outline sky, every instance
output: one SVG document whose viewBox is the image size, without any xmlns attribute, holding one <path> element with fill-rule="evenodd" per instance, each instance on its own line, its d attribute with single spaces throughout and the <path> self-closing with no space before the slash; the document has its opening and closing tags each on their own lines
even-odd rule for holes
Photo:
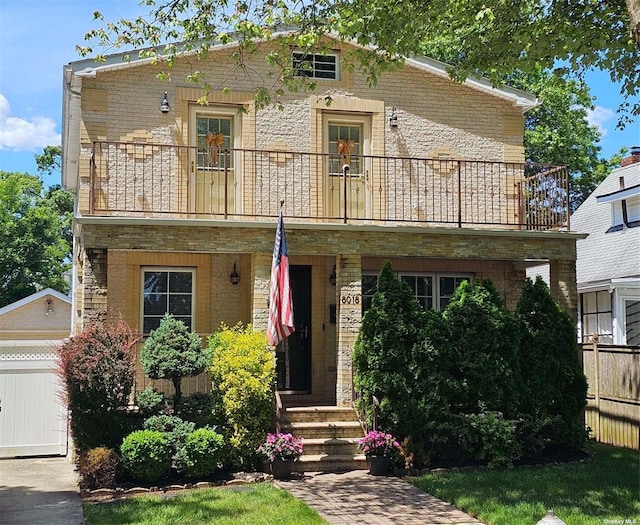
<svg viewBox="0 0 640 525">
<path fill-rule="evenodd" d="M 101 27 L 100 21 L 94 21 L 93 12 L 99 10 L 108 22 L 122 17 L 131 18 L 146 13 L 148 8 L 139 5 L 139 0 L 0 0 L 0 170 L 37 174 L 34 155 L 41 153 L 46 145 L 60 145 L 61 136 L 63 65 L 82 58 L 75 50 L 75 45 L 85 45 L 84 36 L 87 31 Z M 638 119 L 621 130 L 616 129 L 617 119 L 616 110 L 621 100 L 618 86 L 612 85 L 606 72 L 592 72 L 586 78 L 592 95 L 596 97 L 594 110 L 589 113 L 589 122 L 601 130 L 601 157 L 608 158 L 621 148 L 640 145 L 640 123 Z M 45 177 L 45 186 L 61 183 L 59 175 Z"/>
</svg>

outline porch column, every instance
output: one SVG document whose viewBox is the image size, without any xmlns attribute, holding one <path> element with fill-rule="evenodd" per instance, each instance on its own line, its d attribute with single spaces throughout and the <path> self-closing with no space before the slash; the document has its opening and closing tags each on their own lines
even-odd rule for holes
<svg viewBox="0 0 640 525">
<path fill-rule="evenodd" d="M 254 330 L 266 332 L 269 312 L 268 305 L 269 292 L 272 258 L 272 253 L 263 253 L 260 252 L 251 254 L 251 274 L 252 278 L 251 291 L 251 323 L 253 324 Z"/>
<path fill-rule="evenodd" d="M 337 339 L 338 343 L 337 356 L 336 402 L 337 406 L 350 406 L 353 400 L 352 359 L 354 345 L 361 323 L 362 314 L 361 260 L 360 254 L 336 257 L 336 270 L 337 276 L 336 283 L 337 305 Z"/>
<path fill-rule="evenodd" d="M 561 308 L 570 315 L 575 324 L 577 322 L 577 304 L 578 298 L 576 276 L 576 260 L 549 260 L 549 282 L 551 295 L 558 303 Z"/>
</svg>

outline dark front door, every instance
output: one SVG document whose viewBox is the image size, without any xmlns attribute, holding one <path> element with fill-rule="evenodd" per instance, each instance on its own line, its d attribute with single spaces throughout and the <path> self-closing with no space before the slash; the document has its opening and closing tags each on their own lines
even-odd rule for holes
<svg viewBox="0 0 640 525">
<path fill-rule="evenodd" d="M 276 358 L 277 386 L 279 391 L 302 393 L 311 393 L 311 266 L 291 265 L 290 270 L 290 284 L 291 288 L 294 314 L 295 332 L 278 345 L 276 351 Z"/>
</svg>

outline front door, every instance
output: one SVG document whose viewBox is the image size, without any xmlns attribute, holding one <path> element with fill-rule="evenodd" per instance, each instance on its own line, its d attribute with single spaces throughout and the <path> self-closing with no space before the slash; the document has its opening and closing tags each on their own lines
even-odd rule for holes
<svg viewBox="0 0 640 525">
<path fill-rule="evenodd" d="M 279 343 L 276 349 L 276 357 L 277 387 L 280 392 L 311 393 L 311 266 L 293 265 L 290 268 L 290 283 L 292 295 L 295 329 L 294 333 L 283 341 Z"/>
</svg>

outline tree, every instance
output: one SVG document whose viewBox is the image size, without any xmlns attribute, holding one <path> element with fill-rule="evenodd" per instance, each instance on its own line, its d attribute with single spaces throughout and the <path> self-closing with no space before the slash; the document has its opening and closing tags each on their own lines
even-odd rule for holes
<svg viewBox="0 0 640 525">
<path fill-rule="evenodd" d="M 28 296 L 43 288 L 50 287 L 65 293 L 69 290 L 63 275 L 70 267 L 70 258 L 72 242 L 71 227 L 73 204 L 73 197 L 58 186 L 53 186 L 44 192 L 42 180 L 37 176 L 21 173 L 0 172 L 0 273 L 3 277 L 0 283 L 0 307 Z"/>
<path fill-rule="evenodd" d="M 421 328 L 427 317 L 407 285 L 396 277 L 390 262 L 387 261 L 381 270 L 371 307 L 364 315 L 353 353 L 354 383 L 360 394 L 360 405 L 371 418 L 372 396 L 376 396 L 381 403 L 380 412 L 380 427 L 402 438 L 410 436 L 420 444 L 426 415 L 417 390 L 421 386 L 414 379 L 419 372 L 414 359 L 414 348 L 419 341 Z"/>
<path fill-rule="evenodd" d="M 449 400 L 455 412 L 470 414 L 477 410 L 481 402 L 488 410 L 503 411 L 505 416 L 511 418 L 515 416 L 518 404 L 519 367 L 517 350 L 520 342 L 520 335 L 518 323 L 513 314 L 507 310 L 493 283 L 487 279 L 479 279 L 472 285 L 465 281 L 456 290 L 443 315 L 448 326 L 449 344 L 456 359 L 453 375 L 464 387 L 461 391 L 459 398 Z"/>
<path fill-rule="evenodd" d="M 146 339 L 141 352 L 141 359 L 144 372 L 152 379 L 167 379 L 172 381 L 175 390 L 174 405 L 175 411 L 179 411 L 181 396 L 181 382 L 184 377 L 194 376 L 202 372 L 211 361 L 211 354 L 208 348 L 203 348 L 200 336 L 196 333 L 190 332 L 189 328 L 181 321 L 168 314 L 161 321 L 159 327 L 151 332 L 150 336 Z"/>
<path fill-rule="evenodd" d="M 374 47 L 375 51 L 353 53 L 354 64 L 368 74 L 373 83 L 382 70 L 402 60 L 398 57 L 424 53 L 424 43 L 457 40 L 460 58 L 450 72 L 457 80 L 481 70 L 498 85 L 506 74 L 518 69 L 527 72 L 558 67 L 579 76 L 592 67 L 609 71 L 612 81 L 622 83 L 621 94 L 628 100 L 634 100 L 640 92 L 640 46 L 632 39 L 640 18 L 635 0 L 594 1 L 528 0 L 491 1 L 481 0 L 403 0 L 392 2 L 385 0 L 310 0 L 249 2 L 240 0 L 230 7 L 228 0 L 165 0 L 145 2 L 152 7 L 150 12 L 135 19 L 107 23 L 105 28 L 90 30 L 84 38 L 104 48 L 147 48 L 142 55 L 154 57 L 164 66 L 160 76 L 166 78 L 177 56 L 188 52 L 205 57 L 212 44 L 238 43 L 229 50 L 241 73 L 256 80 L 256 104 L 263 105 L 284 94 L 283 85 L 294 90 L 302 85 L 313 88 L 313 81 L 296 78 L 290 60 L 290 46 L 311 50 L 322 49 L 321 35 L 334 32 L 343 40 Z M 271 80 L 245 68 L 244 57 L 257 49 L 256 42 L 275 41 L 283 46 L 278 50 L 270 50 L 264 58 L 278 70 Z M 202 83 L 206 90 L 225 88 L 224 84 L 212 85 L 195 62 L 189 80 Z M 640 101 L 621 105 L 621 125 L 640 112 Z M 85 56 L 94 52 L 91 45 L 76 47 Z M 296 26 L 296 30 L 284 36 L 277 29 Z M 102 19 L 102 14 L 94 12 L 95 18 Z"/>
<path fill-rule="evenodd" d="M 552 297 L 546 284 L 539 275 L 535 282 L 527 278 L 517 305 L 516 313 L 523 327 L 520 349 L 521 383 L 520 411 L 526 430 L 523 437 L 531 453 L 536 453 L 550 444 L 554 446 L 564 445 L 580 449 L 586 438 L 582 413 L 586 404 L 587 382 L 583 372 L 580 354 L 577 347 L 575 326 L 569 315 L 561 309 Z"/>
<path fill-rule="evenodd" d="M 36 154 L 35 158 L 38 172 L 45 174 L 50 175 L 54 172 L 60 173 L 61 169 L 61 146 L 52 146 L 50 145 L 45 147 L 42 154 Z"/>
<path fill-rule="evenodd" d="M 593 107 L 593 98 L 587 85 L 582 80 L 570 79 L 539 68 L 528 73 L 518 70 L 504 78 L 505 82 L 511 86 L 531 92 L 539 98 L 542 104 L 525 114 L 525 132 L 524 136 L 525 154 L 527 161 L 539 163 L 567 165 L 571 180 L 570 199 L 571 210 L 575 210 L 608 174 L 611 169 L 611 164 L 600 156 L 600 143 L 601 134 L 596 126 L 589 125 L 586 110 Z"/>
</svg>

